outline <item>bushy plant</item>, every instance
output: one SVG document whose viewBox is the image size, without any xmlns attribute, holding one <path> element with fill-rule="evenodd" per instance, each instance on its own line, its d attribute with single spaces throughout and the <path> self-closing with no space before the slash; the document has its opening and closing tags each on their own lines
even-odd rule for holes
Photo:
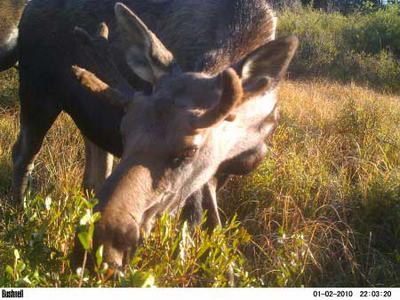
<svg viewBox="0 0 400 300">
<path fill-rule="evenodd" d="M 0 286 L 22 286 L 26 287 L 47 286 L 83 286 L 108 287 L 112 286 L 139 287 L 164 286 L 181 287 L 201 286 L 206 287 L 229 287 L 229 275 L 233 273 L 236 286 L 256 286 L 262 283 L 248 273 L 245 257 L 240 250 L 242 246 L 250 242 L 250 236 L 235 218 L 224 226 L 210 233 L 201 229 L 200 226 L 190 229 L 187 224 L 167 215 L 158 220 L 153 231 L 139 248 L 131 263 L 121 272 L 113 272 L 103 260 L 103 247 L 94 249 L 92 242 L 95 224 L 102 216 L 92 211 L 97 200 L 84 197 L 78 192 L 73 192 L 55 203 L 50 197 L 27 196 L 23 214 L 4 205 L 0 207 L 1 220 L 0 227 Z M 73 253 L 73 246 L 77 241 L 85 250 L 83 261 L 77 269 L 72 268 L 70 263 Z M 95 262 L 91 272 L 88 268 L 89 258 Z"/>
<path fill-rule="evenodd" d="M 358 13 L 345 16 L 339 13 L 328 13 L 307 8 L 295 10 L 286 10 L 280 13 L 279 35 L 296 34 L 301 41 L 298 55 L 291 68 L 293 75 L 310 78 L 322 76 L 343 81 L 355 81 L 383 90 L 400 91 L 400 64 L 398 59 L 400 55 L 400 6 L 392 5 L 385 8 L 378 9 L 368 13 Z"/>
</svg>

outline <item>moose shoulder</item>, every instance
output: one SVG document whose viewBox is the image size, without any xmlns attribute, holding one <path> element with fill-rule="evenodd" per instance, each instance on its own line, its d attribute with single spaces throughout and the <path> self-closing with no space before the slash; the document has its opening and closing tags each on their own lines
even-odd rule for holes
<svg viewBox="0 0 400 300">
<path fill-rule="evenodd" d="M 18 200 L 22 196 L 29 166 L 39 150 L 45 134 L 61 110 L 65 110 L 73 119 L 84 135 L 101 147 L 123 158 L 98 195 L 101 202 L 99 209 L 103 216 L 96 229 L 96 242 L 104 245 L 106 261 L 119 265 L 128 259 L 138 242 L 141 232 L 150 230 L 155 217 L 167 210 L 174 209 L 189 196 L 210 182 L 221 166 L 229 170 L 229 162 L 241 162 L 243 154 L 263 148 L 266 136 L 272 131 L 276 121 L 276 102 L 275 89 L 286 70 L 297 46 L 297 39 L 289 38 L 268 42 L 276 29 L 272 13 L 265 1 L 210 1 L 209 5 L 219 12 L 229 7 L 235 17 L 228 20 L 214 19 L 215 39 L 207 42 L 208 35 L 204 34 L 205 41 L 198 41 L 196 46 L 179 40 L 183 37 L 193 42 L 192 33 L 184 33 L 178 38 L 161 25 L 173 20 L 171 13 L 161 18 L 160 6 L 165 10 L 178 1 L 169 1 L 154 7 L 150 15 L 140 0 L 129 3 L 154 30 L 149 29 L 139 17 L 122 4 L 116 4 L 114 18 L 114 1 L 72 1 L 67 4 L 63 1 L 38 0 L 29 3 L 20 26 L 21 131 L 13 152 L 14 164 L 14 192 Z M 102 21 L 110 25 L 108 40 L 103 27 L 95 44 L 87 32 L 94 32 Z M 190 5 L 189 14 L 192 18 L 199 13 L 194 9 L 205 6 L 206 1 L 185 1 L 180 5 Z M 227 50 L 214 52 L 222 37 L 230 37 L 228 42 L 218 48 Z M 152 85 L 152 93 L 143 92 L 146 83 Z M 237 22 L 244 30 L 239 30 L 230 22 Z M 199 60 L 188 59 L 193 51 Z M 83 33 L 77 39 L 73 31 Z M 49 10 L 54 17 L 41 13 Z M 84 30 L 73 30 L 77 24 Z M 71 71 L 71 65 L 80 65 L 74 68 L 75 74 Z M 195 26 L 189 17 L 187 23 Z M 242 4 L 243 11 L 236 7 Z M 186 72 L 190 68 L 197 72 Z"/>
</svg>

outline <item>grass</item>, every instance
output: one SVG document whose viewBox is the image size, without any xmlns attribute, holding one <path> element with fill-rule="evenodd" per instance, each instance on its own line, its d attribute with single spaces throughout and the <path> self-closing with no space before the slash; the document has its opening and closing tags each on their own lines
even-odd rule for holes
<svg viewBox="0 0 400 300">
<path fill-rule="evenodd" d="M 18 113 L 15 72 L 6 72 L 0 76 L 0 237 L 0 286 L 215 286 L 227 286 L 226 272 L 233 266 L 237 286 L 400 286 L 400 97 L 351 84 L 345 84 L 326 81 L 286 81 L 280 87 L 281 123 L 272 141 L 270 153 L 258 171 L 252 175 L 233 179 L 220 194 L 221 212 L 226 226 L 210 235 L 196 228 L 192 233 L 173 218 L 165 216 L 157 223 L 152 234 L 144 243 L 122 276 L 112 280 L 101 260 L 101 250 L 89 249 L 99 262 L 97 271 L 93 274 L 71 268 L 69 260 L 77 227 L 86 232 L 94 221 L 91 212 L 93 202 L 88 195 L 82 195 L 79 187 L 83 170 L 84 151 L 81 137 L 69 117 L 62 115 L 50 131 L 36 163 L 24 212 L 16 212 L 5 204 L 10 197 L 11 171 L 11 149 L 18 131 Z"/>
<path fill-rule="evenodd" d="M 400 98 L 358 87 L 353 84 L 346 85 L 328 82 L 287 82 L 281 88 L 282 123 L 273 139 L 271 155 L 255 175 L 234 181 L 225 193 L 225 209 L 230 215 L 236 213 L 255 241 L 257 247 L 250 247 L 253 267 L 256 271 L 256 277 L 262 277 L 268 285 L 279 286 L 387 286 L 400 284 L 399 244 L 400 164 Z"/>
<path fill-rule="evenodd" d="M 400 55 L 400 5 L 389 5 L 388 7 L 375 10 L 365 13 L 361 12 L 348 15 L 343 15 L 339 13 L 327 13 L 307 8 L 299 8 L 295 10 L 285 10 L 280 13 L 278 32 L 280 36 L 296 34 L 301 42 L 297 58 L 291 66 L 292 75 L 305 78 L 318 78 L 322 77 L 345 82 L 354 81 L 380 90 L 396 92 L 400 91 L 400 65 L 398 59 Z"/>
</svg>

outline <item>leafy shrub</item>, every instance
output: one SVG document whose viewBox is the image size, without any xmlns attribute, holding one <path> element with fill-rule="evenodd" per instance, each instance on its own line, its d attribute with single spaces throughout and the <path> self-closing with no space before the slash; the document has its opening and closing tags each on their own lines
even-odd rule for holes
<svg viewBox="0 0 400 300">
<path fill-rule="evenodd" d="M 262 284 L 248 273 L 245 257 L 240 250 L 241 246 L 250 243 L 250 236 L 235 218 L 228 223 L 223 228 L 219 228 L 210 234 L 199 227 L 190 230 L 185 222 L 183 225 L 174 218 L 166 215 L 157 222 L 153 231 L 136 253 L 131 263 L 123 272 L 113 276 L 107 265 L 102 262 L 102 247 L 93 250 L 92 243 L 94 225 L 100 218 L 99 213 L 93 213 L 93 208 L 97 201 L 87 200 L 78 192 L 73 192 L 55 204 L 50 197 L 28 196 L 23 213 L 17 212 L 5 206 L 0 207 L 1 220 L 0 227 L 0 286 L 22 286 L 26 287 L 47 286 L 115 286 L 138 287 L 160 286 L 187 287 L 195 286 L 224 287 L 230 285 L 228 273 L 233 271 L 236 286 L 256 286 Z M 76 231 L 78 239 L 86 251 L 81 267 L 72 270 L 70 263 L 74 241 Z M 95 261 L 94 273 L 89 273 L 86 263 L 92 256 Z"/>
<path fill-rule="evenodd" d="M 285 10 L 280 14 L 279 35 L 296 34 L 299 38 L 301 43 L 298 55 L 291 68 L 294 75 L 311 78 L 323 76 L 342 81 L 355 81 L 366 84 L 379 89 L 394 91 L 400 91 L 400 64 L 398 59 L 400 55 L 400 6 L 394 5 L 365 14 L 359 13 L 345 16 L 339 13 L 327 13 L 306 8 L 293 11 Z"/>
</svg>

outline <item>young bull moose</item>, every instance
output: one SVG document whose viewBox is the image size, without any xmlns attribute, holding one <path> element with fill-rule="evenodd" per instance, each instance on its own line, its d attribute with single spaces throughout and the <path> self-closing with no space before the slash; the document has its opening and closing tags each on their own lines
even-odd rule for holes
<svg viewBox="0 0 400 300">
<path fill-rule="evenodd" d="M 148 24 L 153 24 L 155 35 L 135 14 L 122 4 L 115 5 L 115 20 L 111 11 L 115 1 L 77 1 L 37 0 L 29 3 L 20 25 L 21 132 L 13 151 L 14 167 L 14 189 L 17 200 L 22 195 L 29 166 L 38 152 L 45 134 L 61 110 L 68 112 L 85 136 L 104 149 L 122 158 L 121 162 L 98 193 L 102 218 L 96 229 L 96 243 L 104 245 L 105 260 L 118 266 L 128 259 L 138 242 L 141 232 L 150 230 L 154 218 L 165 211 L 175 208 L 195 192 L 214 181 L 215 175 L 236 173 L 247 167 L 255 166 L 265 151 L 265 139 L 275 127 L 277 115 L 275 89 L 280 79 L 285 72 L 297 46 L 297 38 L 288 38 L 266 43 L 274 33 L 274 17 L 265 1 L 210 1 L 210 6 L 221 15 L 229 11 L 233 16 L 220 20 L 211 14 L 215 29 L 213 41 L 201 43 L 200 37 L 207 39 L 211 30 L 199 31 L 196 37 L 184 31 L 178 37 L 170 27 L 175 13 L 193 27 L 193 18 L 204 9 L 205 1 L 182 1 L 182 6 L 189 2 L 192 8 L 163 15 L 153 11 L 149 14 L 140 1 L 128 1 Z M 91 32 L 102 20 L 110 25 L 110 35 L 107 42 L 104 26 L 101 38 L 91 39 L 84 30 L 75 30 L 80 38 L 73 39 L 73 28 L 77 25 Z M 82 59 L 82 44 L 102 45 L 100 53 L 91 47 L 93 60 Z M 103 81 L 81 68 L 73 68 L 81 83 L 72 76 L 71 65 L 79 65 L 96 73 Z M 140 79 L 152 84 L 152 92 L 141 92 L 144 83 Z M 164 11 L 179 0 L 162 4 Z M 54 18 L 42 13 L 49 10 Z M 165 47 L 158 36 L 162 39 L 172 52 Z M 194 56 L 200 58 L 196 61 L 188 59 Z"/>
</svg>

